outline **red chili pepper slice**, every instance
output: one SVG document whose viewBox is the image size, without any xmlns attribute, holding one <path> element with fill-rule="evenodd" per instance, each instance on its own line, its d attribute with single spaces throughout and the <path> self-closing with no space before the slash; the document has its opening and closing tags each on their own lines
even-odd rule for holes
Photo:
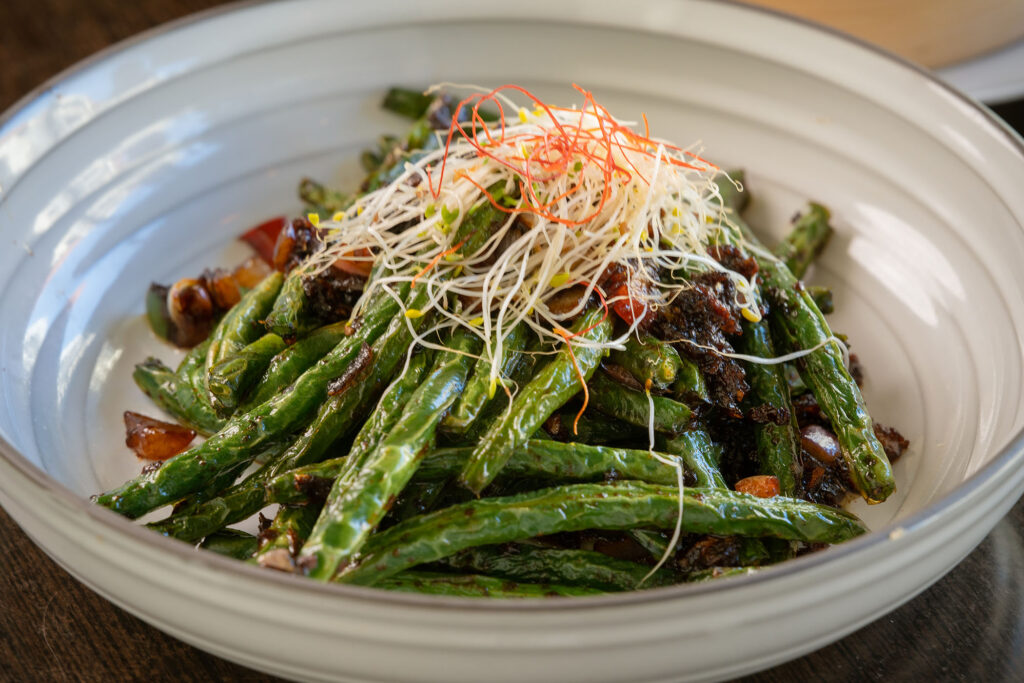
<svg viewBox="0 0 1024 683">
<path fill-rule="evenodd" d="M 238 238 L 250 245 L 257 253 L 262 260 L 269 264 L 273 263 L 274 248 L 280 233 L 287 221 L 286 216 L 279 216 L 268 220 L 252 228 Z"/>
</svg>

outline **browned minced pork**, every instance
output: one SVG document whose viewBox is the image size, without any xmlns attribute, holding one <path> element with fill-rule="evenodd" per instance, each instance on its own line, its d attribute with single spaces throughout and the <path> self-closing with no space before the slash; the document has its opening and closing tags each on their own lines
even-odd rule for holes
<svg viewBox="0 0 1024 683">
<path fill-rule="evenodd" d="M 755 258 L 747 254 L 734 245 L 719 245 L 710 247 L 708 250 L 709 255 L 725 267 L 732 271 L 740 274 L 749 280 L 758 272 L 759 268 Z"/>
<path fill-rule="evenodd" d="M 664 340 L 675 341 L 684 339 L 728 353 L 735 351 L 727 336 L 739 334 L 741 330 L 738 312 L 734 305 L 735 292 L 732 282 L 724 273 L 710 272 L 694 276 L 692 286 L 680 292 L 670 304 L 661 308 L 652 328 L 656 336 Z M 744 370 L 738 362 L 722 355 L 685 342 L 675 343 L 677 350 L 694 360 L 706 378 L 712 403 L 734 417 L 742 417 L 740 402 L 749 390 Z"/>
<path fill-rule="evenodd" d="M 742 538 L 734 537 L 702 536 L 692 542 L 687 549 L 679 554 L 678 561 L 680 568 L 686 571 L 693 571 L 717 567 L 739 566 L 742 562 L 741 555 Z M 686 548 L 685 538 L 681 546 Z"/>
<path fill-rule="evenodd" d="M 366 277 L 350 273 L 332 265 L 320 273 L 303 276 L 302 283 L 303 290 L 316 317 L 327 323 L 348 319 L 366 284 Z M 284 272 L 289 272 L 322 248 L 321 231 L 304 218 L 295 218 L 282 229 L 275 246 L 273 262 L 275 268 Z"/>
<path fill-rule="evenodd" d="M 333 266 L 315 275 L 304 277 L 302 282 L 303 290 L 307 297 L 312 311 L 324 322 L 333 322 L 348 319 L 356 302 L 362 294 L 367 280 L 357 275 L 345 272 Z"/>
<path fill-rule="evenodd" d="M 899 432 L 896 429 L 882 425 L 876 422 L 873 426 L 874 433 L 881 443 L 889 461 L 894 462 L 900 458 L 909 446 L 909 441 Z"/>
<path fill-rule="evenodd" d="M 319 230 L 315 227 L 305 218 L 296 218 L 286 224 L 278 236 L 273 255 L 273 265 L 275 269 L 284 272 L 289 272 L 322 247 Z"/>
</svg>

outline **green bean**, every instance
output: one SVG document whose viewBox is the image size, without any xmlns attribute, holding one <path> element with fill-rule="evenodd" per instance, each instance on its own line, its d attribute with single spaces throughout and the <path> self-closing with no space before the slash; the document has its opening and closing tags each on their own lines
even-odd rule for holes
<svg viewBox="0 0 1024 683">
<path fill-rule="evenodd" d="M 511 481 L 526 479 L 538 479 L 552 481 L 598 481 L 610 477 L 638 480 L 675 486 L 677 479 L 675 468 L 653 456 L 650 451 L 532 439 L 511 455 L 500 475 L 502 480 Z M 417 481 L 438 481 L 447 480 L 460 470 L 472 452 L 472 448 L 449 448 L 436 450 L 425 457 L 416 475 Z M 704 444 L 693 443 L 694 450 L 705 447 L 712 447 L 709 440 Z M 676 458 L 662 454 L 663 459 L 671 461 Z"/>
<path fill-rule="evenodd" d="M 356 378 L 341 392 L 328 398 L 319 408 L 316 417 L 288 447 L 245 481 L 239 483 L 217 501 L 212 501 L 195 514 L 180 520 L 176 518 L 154 525 L 162 533 L 185 539 L 225 524 L 230 524 L 252 515 L 267 504 L 267 483 L 287 470 L 295 469 L 318 459 L 349 429 L 357 423 L 357 419 L 364 410 L 368 411 L 371 400 L 387 383 L 411 342 L 411 336 L 403 319 L 395 317 L 388 328 L 374 344 L 369 365 L 361 377 Z"/>
<path fill-rule="evenodd" d="M 378 170 L 388 159 L 390 154 L 401 148 L 401 140 L 395 136 L 386 134 L 379 137 L 375 148 L 367 149 L 360 153 L 360 162 L 363 169 L 368 173 L 372 173 Z"/>
<path fill-rule="evenodd" d="M 170 318 L 167 299 L 168 288 L 152 282 L 145 296 L 146 317 L 150 328 L 156 336 L 165 341 L 172 341 L 172 336 L 176 337 L 177 330 Z"/>
<path fill-rule="evenodd" d="M 459 574 L 455 575 L 430 572 L 408 571 L 381 582 L 378 586 L 387 590 L 459 597 L 519 598 L 544 598 L 548 597 L 598 595 L 601 591 L 586 588 L 543 584 L 523 584 L 486 576 Z"/>
<path fill-rule="evenodd" d="M 552 413 L 580 390 L 580 375 L 589 380 L 598 365 L 602 352 L 599 348 L 582 346 L 572 347 L 567 345 L 517 395 L 509 408 L 481 439 L 461 476 L 462 483 L 477 494 L 493 480 L 508 459 L 548 418 Z M 582 341 L 601 343 L 610 337 L 612 325 L 606 314 L 599 310 L 593 310 L 580 317 L 572 327 L 572 332 L 581 336 Z"/>
<path fill-rule="evenodd" d="M 417 141 L 422 140 L 434 149 L 427 149 L 409 148 L 413 151 L 390 154 L 376 170 L 370 173 L 362 184 L 362 188 L 368 192 L 381 188 L 397 180 L 405 171 L 405 163 L 414 165 L 418 163 L 436 148 L 435 137 L 432 130 L 426 122 L 420 122 L 415 124 L 410 138 Z"/>
<path fill-rule="evenodd" d="M 794 496 L 802 473 L 799 430 L 782 364 L 744 363 L 753 394 L 748 400 L 768 409 L 770 416 L 777 416 L 779 422 L 770 421 L 757 424 L 755 428 L 755 438 L 762 472 L 775 476 L 778 480 L 781 494 L 785 496 Z M 770 360 L 778 355 L 772 340 L 767 319 L 753 323 L 745 321 L 738 345 L 742 353 Z"/>
<path fill-rule="evenodd" d="M 201 543 L 201 548 L 232 558 L 242 560 L 250 558 L 257 551 L 258 540 L 255 536 L 235 529 L 226 529 L 207 536 Z"/>
<path fill-rule="evenodd" d="M 260 481 L 270 469 L 270 464 L 266 463 L 247 478 L 235 484 L 217 496 L 203 501 L 173 514 L 167 518 L 146 524 L 148 528 L 162 535 L 191 543 L 196 543 L 205 537 L 218 531 L 227 525 L 243 521 L 257 512 L 265 506 L 265 498 L 262 485 Z"/>
<path fill-rule="evenodd" d="M 664 447 L 668 453 L 679 456 L 683 459 L 685 469 L 694 475 L 697 487 L 707 487 L 727 489 L 727 485 L 718 465 L 721 449 L 713 443 L 708 433 L 698 430 L 691 430 L 679 435 L 666 439 Z M 759 563 L 768 559 L 768 553 L 762 540 L 757 538 L 740 538 L 739 551 L 747 564 Z M 663 555 L 658 555 L 658 560 Z M 667 541 L 663 544 L 667 547 Z"/>
<path fill-rule="evenodd" d="M 649 451 L 532 439 L 512 454 L 496 480 L 502 482 L 522 480 L 571 481 L 598 481 L 612 477 L 672 485 L 677 483 L 676 468 L 653 456 Z M 271 493 L 270 502 L 300 504 L 310 499 L 307 490 L 313 482 L 335 480 L 351 463 L 342 457 L 287 472 L 268 486 Z M 473 453 L 473 447 L 453 447 L 434 450 L 425 455 L 412 480 L 420 483 L 447 482 L 460 473 Z M 684 454 L 684 467 L 688 458 L 696 461 L 714 459 L 715 447 L 706 436 L 692 435 L 679 440 L 678 450 Z M 660 454 L 663 460 L 673 461 L 676 456 Z"/>
<path fill-rule="evenodd" d="M 376 311 L 384 305 L 393 311 L 388 330 L 374 347 L 369 377 L 353 383 L 344 391 L 328 400 L 320 409 L 316 420 L 285 454 L 259 479 L 249 486 L 259 488 L 259 495 L 249 491 L 238 496 L 248 505 L 256 505 L 256 500 L 265 501 L 267 493 L 266 484 L 287 470 L 301 466 L 321 457 L 326 449 L 343 431 L 354 423 L 351 410 L 363 405 L 371 392 L 378 392 L 392 375 L 399 360 L 412 341 L 412 331 L 424 322 L 426 318 L 418 318 L 410 321 L 402 316 L 393 315 L 399 309 L 390 297 L 385 297 L 368 311 Z M 460 226 L 457 238 L 466 240 L 466 248 L 469 253 L 475 253 L 488 237 L 492 226 L 498 218 L 496 210 L 488 206 L 483 206 L 469 214 Z M 415 290 L 407 301 L 409 308 L 422 308 L 430 294 L 426 288 L 420 287 Z M 369 316 L 367 315 L 358 330 L 340 344 L 349 344 L 353 338 L 363 334 Z M 409 295 L 408 284 L 399 287 L 399 296 Z M 360 443 L 357 436 L 356 445 Z"/>
<path fill-rule="evenodd" d="M 390 296 L 381 296 L 379 304 L 370 310 L 386 307 L 395 311 L 383 342 L 386 346 L 374 350 L 373 357 L 378 360 L 371 367 L 371 381 L 358 381 L 352 391 L 364 396 L 370 391 L 379 393 L 390 379 L 399 361 L 411 345 L 413 332 L 425 323 L 426 317 L 409 319 L 397 314 L 398 306 Z M 499 211 L 488 205 L 483 205 L 471 211 L 460 226 L 456 239 L 464 239 L 466 253 L 475 253 L 488 239 L 497 220 L 501 220 Z M 321 409 L 317 421 L 312 427 L 319 433 L 312 443 L 328 445 L 342 430 L 351 426 L 351 416 L 337 409 L 331 402 L 350 400 L 344 397 L 350 392 L 344 392 L 338 396 L 331 397 Z M 407 282 L 398 287 L 398 298 L 406 298 L 406 309 L 422 309 L 429 300 L 430 293 L 426 287 L 411 288 Z M 295 457 L 290 467 L 279 468 L 278 473 L 315 460 L 323 455 L 323 450 L 317 450 L 315 456 L 308 454 Z M 364 333 L 362 327 L 346 340 L 342 344 Z"/>
<path fill-rule="evenodd" d="M 832 290 L 830 288 L 818 285 L 808 285 L 807 290 L 810 295 L 821 312 L 826 315 L 830 314 L 834 312 L 834 303 Z"/>
<path fill-rule="evenodd" d="M 420 353 L 413 357 L 403 375 L 393 382 L 355 438 L 347 455 L 320 462 L 295 468 L 279 474 L 266 483 L 267 497 L 270 502 L 302 504 L 309 500 L 308 491 L 322 481 L 326 493 L 334 479 L 351 470 L 358 471 L 365 457 L 387 434 L 397 421 L 413 393 L 419 385 L 427 367 L 428 353 Z"/>
<path fill-rule="evenodd" d="M 297 269 L 291 272 L 285 280 L 272 309 L 265 316 L 265 328 L 287 340 L 301 337 L 323 324 L 313 312 L 311 303 L 303 288 L 303 273 Z"/>
<path fill-rule="evenodd" d="M 669 344 L 649 335 L 630 335 L 626 342 L 624 350 L 613 350 L 609 358 L 612 362 L 623 367 L 644 387 L 649 381 L 654 388 L 664 390 L 674 383 L 682 365 L 682 361 L 677 351 Z"/>
<path fill-rule="evenodd" d="M 308 537 L 320 511 L 317 506 L 303 506 L 299 507 L 281 506 L 278 510 L 269 527 L 260 534 L 260 543 L 253 560 L 257 565 L 283 571 L 293 571 L 295 558 Z"/>
<path fill-rule="evenodd" d="M 738 554 L 740 563 L 746 565 L 755 565 L 770 564 L 778 560 L 778 544 L 789 544 L 793 542 L 775 538 L 764 538 L 740 537 L 738 547 Z M 668 532 L 655 531 L 646 529 L 629 530 L 627 534 L 647 551 L 654 560 L 661 560 L 668 552 L 670 538 Z"/>
<path fill-rule="evenodd" d="M 676 381 L 672 384 L 672 394 L 679 400 L 691 404 L 710 404 L 710 398 L 705 379 L 695 362 L 687 358 L 682 358 L 679 368 Z"/>
<path fill-rule="evenodd" d="M 649 553 L 653 559 L 658 560 L 665 556 L 668 551 L 670 538 L 666 532 L 646 529 L 631 529 L 626 532 L 628 536 Z"/>
<path fill-rule="evenodd" d="M 795 496 L 802 472 L 799 429 L 790 397 L 789 388 L 782 364 L 771 364 L 745 361 L 744 368 L 752 390 L 747 401 L 764 414 L 763 421 L 755 425 L 755 439 L 762 472 L 775 476 L 778 481 L 781 496 Z M 756 321 L 744 320 L 741 334 L 737 343 L 739 350 L 747 355 L 765 359 L 772 359 L 778 356 L 772 339 L 769 320 L 763 319 Z M 753 293 L 753 302 L 759 309 L 763 308 L 760 293 Z"/>
<path fill-rule="evenodd" d="M 654 429 L 659 432 L 670 433 L 678 433 L 684 431 L 690 423 L 693 412 L 685 404 L 663 396 L 652 396 L 650 402 L 644 393 L 618 383 L 603 372 L 597 372 L 589 382 L 590 402 L 597 410 L 631 424 L 642 427 L 648 427 L 652 419 L 652 407 Z"/>
<path fill-rule="evenodd" d="M 553 430 L 554 438 L 564 441 L 572 441 L 594 445 L 603 445 L 634 442 L 648 438 L 646 429 L 622 421 L 595 411 L 588 411 L 581 415 L 575 410 L 568 408 L 559 410 L 545 424 L 545 428 Z"/>
<path fill-rule="evenodd" d="M 242 297 L 224 316 L 211 335 L 205 366 L 207 374 L 219 363 L 233 356 L 262 335 L 263 331 L 261 323 L 270 311 L 282 287 L 283 277 L 281 273 L 275 271 L 246 293 Z"/>
<path fill-rule="evenodd" d="M 233 355 L 218 363 L 211 368 L 208 379 L 209 390 L 212 395 L 214 408 L 222 415 L 228 415 L 237 408 L 241 398 L 254 386 L 275 356 L 288 346 L 281 337 L 273 333 L 268 333 L 248 345 Z"/>
<path fill-rule="evenodd" d="M 882 502 L 896 489 L 892 470 L 884 451 L 873 431 L 873 424 L 859 389 L 846 368 L 843 357 L 823 316 L 806 290 L 782 262 L 759 250 L 755 252 L 766 292 L 773 304 L 772 320 L 780 333 L 780 340 L 788 343 L 790 350 L 814 350 L 796 361 L 802 378 L 812 390 L 819 405 L 835 431 L 856 489 L 870 502 Z M 808 212 L 801 217 L 800 222 L 828 221 L 827 211 L 813 203 Z M 749 242 L 757 246 L 756 238 L 746 225 L 738 220 L 737 224 Z"/>
<path fill-rule="evenodd" d="M 337 212 L 347 209 L 352 202 L 352 197 L 327 187 L 309 178 L 302 178 L 298 190 L 299 197 L 311 211 L 315 211 L 322 219 L 327 219 Z"/>
<path fill-rule="evenodd" d="M 224 422 L 207 404 L 199 400 L 191 384 L 158 360 L 154 358 L 147 358 L 144 362 L 136 365 L 132 376 L 136 384 L 156 405 L 186 426 L 205 436 L 215 433 L 223 426 Z"/>
<path fill-rule="evenodd" d="M 791 398 L 794 398 L 806 393 L 810 390 L 800 377 L 799 371 L 793 363 L 785 363 L 783 366 L 783 371 Z"/>
<path fill-rule="evenodd" d="M 429 105 L 423 114 L 415 120 L 407 132 L 404 141 L 382 159 L 378 168 L 371 172 L 362 184 L 362 188 L 367 191 L 372 191 L 393 182 L 404 170 L 404 162 L 415 164 L 425 155 L 436 149 L 439 145 L 436 133 L 428 114 Z"/>
<path fill-rule="evenodd" d="M 710 437 L 706 432 L 699 430 L 690 430 L 665 439 L 664 449 L 667 453 L 681 457 L 683 461 L 685 470 L 693 473 L 697 487 L 707 487 L 728 488 L 718 466 L 718 461 L 721 449 L 713 443 Z"/>
<path fill-rule="evenodd" d="M 399 115 L 412 119 L 417 119 L 425 115 L 428 108 L 436 96 L 428 95 L 416 90 L 393 87 L 386 93 L 382 103 L 383 108 Z"/>
<path fill-rule="evenodd" d="M 494 226 L 501 218 L 499 212 L 487 204 L 472 210 L 460 226 L 456 238 L 465 240 L 467 253 L 474 253 L 486 242 Z M 347 426 L 349 418 L 343 416 L 339 418 L 339 413 L 328 404 L 322 412 L 323 418 L 318 425 L 313 425 L 318 433 Z M 276 478 L 286 470 L 310 462 L 315 458 L 309 457 L 310 448 L 298 452 L 297 457 L 282 461 L 289 466 L 281 465 L 270 478 Z M 419 309 L 425 304 L 430 293 L 423 287 L 419 287 L 414 292 L 408 303 L 408 308 Z M 422 323 L 425 318 L 417 318 L 409 322 L 403 317 L 399 316 L 392 321 L 392 330 L 396 324 L 405 330 L 405 324 L 414 328 Z M 354 475 L 361 463 L 360 457 L 352 457 L 349 461 L 352 466 L 351 473 Z M 389 296 L 383 301 L 386 305 L 393 306 Z M 409 292 L 408 286 L 403 285 L 403 296 Z M 355 444 L 361 443 L 358 436 Z M 405 342 L 407 347 L 412 338 Z M 280 481 L 273 486 L 281 486 Z"/>
<path fill-rule="evenodd" d="M 774 251 L 776 257 L 783 262 L 795 278 L 802 279 L 812 263 L 826 246 L 832 234 L 832 229 L 829 223 L 829 212 L 825 207 L 811 202 L 809 211 L 795 221 L 793 230 L 776 247 Z"/>
<path fill-rule="evenodd" d="M 265 372 L 251 393 L 239 406 L 239 410 L 244 412 L 265 402 L 290 385 L 304 372 L 322 358 L 348 335 L 354 330 L 348 322 L 339 322 L 321 327 L 286 348 L 272 358 Z M 379 300 L 373 299 L 367 308 L 372 308 L 379 304 Z"/>
<path fill-rule="evenodd" d="M 194 410 L 217 415 L 209 394 L 206 383 L 206 365 L 216 328 L 209 337 L 201 343 L 187 352 L 176 371 L 178 378 L 192 389 L 195 399 Z M 218 419 L 222 420 L 218 414 Z"/>
<path fill-rule="evenodd" d="M 374 344 L 369 367 L 360 381 L 351 382 L 346 389 L 320 405 L 316 417 L 287 448 L 280 447 L 273 453 L 273 457 L 256 472 L 218 497 L 202 504 L 187 514 L 177 514 L 148 526 L 162 534 L 188 541 L 194 541 L 226 525 L 240 521 L 256 513 L 268 503 L 267 484 L 286 471 L 296 469 L 322 456 L 347 428 L 354 425 L 361 411 L 368 410 L 371 399 L 389 379 L 412 339 L 403 319 L 395 316 L 385 332 Z"/>
<path fill-rule="evenodd" d="M 435 482 L 431 481 L 419 482 L 414 480 L 408 484 L 396 501 L 389 513 L 387 519 L 395 523 L 429 512 L 434 508 L 447 486 L 447 482 Z"/>
<path fill-rule="evenodd" d="M 765 544 L 765 541 L 776 541 L 782 539 L 768 539 L 744 537 L 738 539 L 739 543 L 738 552 L 738 564 L 745 566 L 760 566 L 769 562 L 771 556 Z"/>
<path fill-rule="evenodd" d="M 413 340 L 412 331 L 425 323 L 423 318 L 407 322 L 402 316 L 396 316 L 385 331 L 368 351 L 369 359 L 364 371 L 349 379 L 344 390 L 328 398 L 320 407 L 316 417 L 306 430 L 308 438 L 301 440 L 286 452 L 277 468 L 279 473 L 321 459 L 335 442 L 359 424 L 358 418 L 371 411 L 378 397 L 392 380 L 396 371 L 406 357 Z M 418 293 L 410 297 L 409 303 L 415 305 L 427 295 Z"/>
<path fill-rule="evenodd" d="M 414 473 L 426 447 L 432 441 L 441 418 L 462 391 L 475 353 L 479 350 L 481 340 L 474 334 L 459 329 L 454 333 L 449 345 L 450 350 L 440 354 L 421 385 L 412 396 L 401 416 L 383 441 L 370 453 L 353 479 L 339 479 L 331 490 L 324 508 L 298 560 L 310 576 L 323 580 L 329 580 L 340 565 L 345 565 L 353 560 L 369 535 L 377 526 Z"/>
<path fill-rule="evenodd" d="M 211 341 L 209 337 L 197 345 L 188 350 L 175 371 L 181 379 L 188 381 L 191 376 L 204 367 L 205 361 Z"/>
<path fill-rule="evenodd" d="M 500 390 L 496 392 L 495 397 L 486 403 L 476 418 L 469 426 L 467 430 L 457 436 L 457 443 L 475 445 L 502 417 L 506 412 L 510 403 L 508 395 L 504 391 Z M 533 353 L 525 353 L 520 362 L 514 369 L 510 377 L 510 384 L 519 387 L 524 386 L 533 376 L 540 357 Z"/>
<path fill-rule="evenodd" d="M 801 542 L 781 539 L 765 539 L 761 539 L 764 544 L 768 556 L 764 564 L 775 564 L 795 557 Z"/>
<path fill-rule="evenodd" d="M 227 468 L 202 489 L 177 502 L 172 509 L 172 515 L 186 515 L 190 514 L 205 502 L 217 498 L 232 487 L 238 478 L 248 467 L 248 463 L 240 463 L 232 468 Z"/>
<path fill-rule="evenodd" d="M 490 374 L 491 364 L 486 355 L 482 355 L 476 364 L 463 392 L 449 413 L 442 422 L 443 427 L 456 432 L 464 432 L 477 417 L 491 398 Z M 529 327 L 523 323 L 519 323 L 503 338 L 501 361 L 499 367 L 499 378 L 509 378 L 521 361 L 529 334 Z"/>
<path fill-rule="evenodd" d="M 509 547 L 489 546 L 465 549 L 440 561 L 441 565 L 454 569 L 495 576 L 528 583 L 549 583 L 586 587 L 606 591 L 625 591 L 643 587 L 654 587 L 674 584 L 678 581 L 671 571 L 660 569 L 649 576 L 651 567 L 629 561 L 615 559 L 598 552 L 582 550 L 546 548 L 523 544 L 517 544 Z"/>
<path fill-rule="evenodd" d="M 534 432 L 530 439 L 533 439 L 547 441 L 555 441 L 556 439 L 547 432 L 545 428 L 540 428 Z"/>
<path fill-rule="evenodd" d="M 339 581 L 366 585 L 376 583 L 413 566 L 435 561 L 469 547 L 500 543 L 554 533 L 592 529 L 622 530 L 637 527 L 674 528 L 679 521 L 685 533 L 767 536 L 836 544 L 866 531 L 858 519 L 847 512 L 802 501 L 778 497 L 765 499 L 720 489 L 685 489 L 684 498 L 685 515 L 679 516 L 679 489 L 625 481 L 608 484 L 576 484 L 500 498 L 487 498 L 456 505 L 403 522 L 372 537 L 365 546 L 362 560 L 338 573 Z"/>
<path fill-rule="evenodd" d="M 225 469 L 251 460 L 271 444 L 304 424 L 326 397 L 328 384 L 343 373 L 365 344 L 374 340 L 395 317 L 399 309 L 397 302 L 383 301 L 381 305 L 367 311 L 358 330 L 340 343 L 318 363 L 307 371 L 294 383 L 291 391 L 280 394 L 250 411 L 233 417 L 222 430 L 202 443 L 166 461 L 159 469 L 143 474 L 112 491 L 99 495 L 95 501 L 132 519 L 202 488 Z"/>
<path fill-rule="evenodd" d="M 417 353 L 410 359 L 402 374 L 395 379 L 381 398 L 374 411 L 362 426 L 349 451 L 347 463 L 351 464 L 360 461 L 388 435 L 397 423 L 423 381 L 434 360 L 434 351 L 424 350 Z"/>
</svg>

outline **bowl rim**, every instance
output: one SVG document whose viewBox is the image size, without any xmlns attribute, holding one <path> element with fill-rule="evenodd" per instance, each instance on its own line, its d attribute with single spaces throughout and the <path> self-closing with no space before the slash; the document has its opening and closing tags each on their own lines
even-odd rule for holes
<svg viewBox="0 0 1024 683">
<path fill-rule="evenodd" d="M 279 572 L 273 572 L 212 553 L 197 552 L 191 545 L 152 532 L 137 523 L 80 496 L 33 464 L 0 433 L 0 456 L 30 482 L 53 495 L 72 512 L 83 513 L 117 533 L 204 569 L 234 572 L 269 586 L 286 587 L 315 595 L 421 609 L 425 611 L 440 609 L 447 611 L 557 613 L 680 600 L 777 581 L 803 571 L 830 566 L 852 554 L 884 544 L 897 535 L 908 541 L 919 538 L 940 521 L 949 509 L 968 498 L 972 492 L 1008 472 L 1024 467 L 1024 424 L 990 461 L 943 497 L 906 518 L 830 548 L 727 581 L 676 585 L 615 594 L 543 600 L 480 600 L 379 590 L 369 587 L 312 581 L 305 577 Z M 163 23 L 104 48 L 66 68 L 29 91 L 0 115 L 0 140 L 36 107 L 55 98 L 58 84 L 96 68 L 115 57 L 153 39 L 177 33 L 214 18 L 272 4 L 275 0 L 236 0 Z M 688 0 L 703 5 L 727 5 L 731 9 L 781 19 L 884 58 L 890 65 L 912 73 L 953 98 L 956 105 L 974 113 L 978 125 L 998 134 L 1024 159 L 1024 138 L 980 102 L 954 88 L 926 68 L 864 40 L 810 20 L 763 6 L 745 4 L 739 0 Z M 0 205 L 6 200 L 6 192 L 0 195 Z"/>
</svg>

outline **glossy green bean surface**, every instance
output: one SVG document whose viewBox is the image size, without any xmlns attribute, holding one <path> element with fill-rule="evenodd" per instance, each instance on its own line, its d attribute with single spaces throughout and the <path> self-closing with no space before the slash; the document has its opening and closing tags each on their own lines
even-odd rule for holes
<svg viewBox="0 0 1024 683">
<path fill-rule="evenodd" d="M 374 536 L 366 546 L 361 560 L 338 573 L 338 581 L 370 585 L 418 564 L 436 561 L 465 548 L 505 542 L 547 534 L 587 529 L 626 529 L 646 526 L 673 528 L 679 519 L 679 489 L 625 481 L 608 484 L 578 484 L 551 488 L 510 497 L 480 499 L 416 517 Z M 798 500 L 780 498 L 764 499 L 725 490 L 704 488 L 687 490 L 684 494 L 682 524 L 684 532 L 726 535 L 771 536 L 813 542 L 837 543 L 865 532 L 863 525 L 850 513 Z"/>
<path fill-rule="evenodd" d="M 643 392 L 615 382 L 605 372 L 595 372 L 588 385 L 592 395 L 592 404 L 598 410 L 633 425 L 646 428 L 653 422 L 654 431 L 672 434 L 682 432 L 691 424 L 692 410 L 685 404 L 663 396 L 648 396 Z"/>
<path fill-rule="evenodd" d="M 759 256 L 758 261 L 767 296 L 775 306 L 772 320 L 789 350 L 811 350 L 796 361 L 801 377 L 809 387 L 836 433 L 853 482 L 859 492 L 870 502 L 883 502 L 896 488 L 888 457 L 873 431 L 873 424 L 858 386 L 849 373 L 842 353 L 837 346 L 840 342 L 831 331 L 823 315 L 808 292 L 781 261 L 766 254 Z M 828 220 L 823 208 L 813 204 L 801 220 Z M 758 238 L 741 222 L 745 238 L 752 241 Z"/>
<path fill-rule="evenodd" d="M 232 418 L 223 429 L 201 444 L 165 462 L 159 469 L 145 473 L 112 491 L 102 494 L 96 498 L 98 503 L 133 518 L 198 490 L 215 477 L 219 471 L 251 459 L 308 419 L 326 399 L 328 383 L 344 372 L 364 344 L 372 341 L 395 316 L 398 310 L 398 303 L 384 301 L 378 308 L 367 312 L 359 329 L 340 343 L 325 357 L 296 380 L 292 391 L 278 395 L 249 412 Z"/>
<path fill-rule="evenodd" d="M 518 581 L 534 583 L 549 583 L 578 586 L 607 591 L 625 591 L 640 588 L 670 585 L 679 581 L 670 571 L 663 569 L 652 571 L 652 567 L 634 562 L 612 558 L 599 552 L 570 549 L 547 548 L 523 544 L 518 544 L 510 547 L 487 546 L 467 549 L 443 559 L 440 563 L 453 569 L 497 576 Z"/>
<path fill-rule="evenodd" d="M 579 346 L 573 353 L 568 347 L 550 360 L 519 393 L 509 408 L 480 440 L 462 473 L 461 480 L 469 488 L 478 493 L 494 478 L 519 446 L 525 443 L 552 413 L 580 390 L 580 374 L 587 380 L 594 373 L 601 356 L 600 350 Z M 570 330 L 589 341 L 603 341 L 609 338 L 612 326 L 606 312 L 594 310 L 580 317 Z"/>
<path fill-rule="evenodd" d="M 475 354 L 481 345 L 476 337 L 467 333 L 456 333 L 447 352 L 441 353 L 386 436 L 367 456 L 352 480 L 343 479 L 336 483 L 300 557 L 310 576 L 325 580 L 331 578 L 339 565 L 351 561 L 381 520 L 412 476 L 425 450 L 433 438 L 442 416 L 462 391 Z"/>
</svg>

